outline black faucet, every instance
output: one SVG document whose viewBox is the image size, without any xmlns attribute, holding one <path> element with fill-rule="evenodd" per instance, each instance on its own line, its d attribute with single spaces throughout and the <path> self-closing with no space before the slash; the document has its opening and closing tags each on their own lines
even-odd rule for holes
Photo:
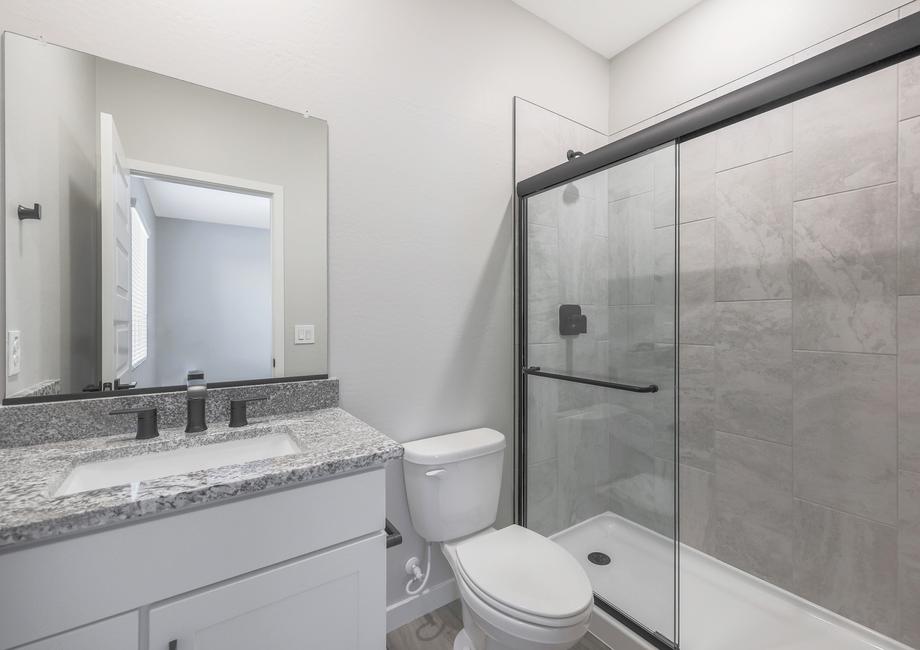
<svg viewBox="0 0 920 650">
<path fill-rule="evenodd" d="M 185 431 L 187 433 L 195 433 L 207 430 L 206 417 L 206 409 L 207 387 L 204 377 L 204 372 L 199 370 L 193 370 L 188 372 L 187 377 L 187 425 Z"/>
<path fill-rule="evenodd" d="M 110 415 L 127 414 L 137 414 L 137 426 L 135 439 L 139 440 L 155 438 L 159 436 L 158 426 L 157 409 L 154 407 L 147 407 L 143 408 L 111 410 Z"/>
<path fill-rule="evenodd" d="M 254 397 L 230 400 L 230 418 L 229 427 L 239 427 L 248 425 L 247 412 L 247 403 L 255 401 L 263 401 L 269 398 L 265 396 Z"/>
</svg>

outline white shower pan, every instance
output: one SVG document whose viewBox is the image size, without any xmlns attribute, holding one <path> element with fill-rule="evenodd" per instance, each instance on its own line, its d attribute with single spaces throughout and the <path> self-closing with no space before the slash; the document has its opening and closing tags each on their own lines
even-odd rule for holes
<svg viewBox="0 0 920 650">
<path fill-rule="evenodd" d="M 904 645 L 685 545 L 680 546 L 680 647 L 684 650 L 860 650 L 913 650 Z M 551 536 L 581 562 L 591 580 L 595 593 L 642 622 L 662 632 L 670 632 L 673 625 L 673 614 L 669 606 L 670 594 L 662 592 L 662 588 L 673 584 L 674 541 L 608 511 Z M 615 650 L 649 650 L 653 648 L 610 617 L 597 611 L 598 630 L 592 629 L 603 640 L 606 628 L 616 637 Z M 590 551 L 600 551 L 612 556 L 613 562 L 605 566 L 594 565 L 586 559 Z"/>
</svg>

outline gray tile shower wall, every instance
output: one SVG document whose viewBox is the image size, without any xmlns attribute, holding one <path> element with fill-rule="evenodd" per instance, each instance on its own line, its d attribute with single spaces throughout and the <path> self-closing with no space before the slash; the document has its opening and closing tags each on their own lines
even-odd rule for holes
<svg viewBox="0 0 920 650">
<path fill-rule="evenodd" d="M 532 197 L 528 202 L 529 260 L 528 363 L 569 375 L 610 378 L 629 383 L 657 383 L 660 389 L 656 394 L 638 394 L 536 378 L 528 383 L 528 525 L 542 533 L 553 533 L 610 510 L 667 535 L 673 535 L 675 508 L 673 498 L 675 467 L 674 422 L 674 345 L 675 149 L 671 147 L 652 152 L 611 169 Z M 578 303 L 587 317 L 588 332 L 577 336 L 559 336 L 557 307 L 566 302 Z"/>
<path fill-rule="evenodd" d="M 545 369 L 577 374 L 600 375 L 606 373 L 610 328 L 625 332 L 628 322 L 626 311 L 617 314 L 608 310 L 608 292 L 627 294 L 628 286 L 612 284 L 596 269 L 606 267 L 609 242 L 617 241 L 608 237 L 606 179 L 583 179 L 538 196 L 528 207 L 530 301 L 528 307 L 528 363 Z M 601 489 L 610 481 L 609 442 L 596 394 L 582 386 L 534 377 L 526 398 L 528 418 L 527 474 L 528 526 L 546 535 L 607 509 L 607 498 Z M 516 179 L 522 179 L 564 161 L 567 150 L 589 151 L 607 143 L 605 135 L 519 98 L 515 102 L 516 149 L 515 153 Z M 558 307 L 564 303 L 579 304 L 587 318 L 587 333 L 574 337 L 561 337 L 558 328 Z M 620 258 L 625 273 L 630 261 L 625 252 Z M 654 208 L 651 202 L 644 209 L 650 219 Z M 645 183 L 647 179 L 637 178 L 632 182 Z"/>
<path fill-rule="evenodd" d="M 920 408 L 920 60 L 916 58 L 687 142 L 681 149 L 680 330 L 681 334 L 680 453 L 681 534 L 683 542 L 908 644 L 920 647 Z"/>
<path fill-rule="evenodd" d="M 110 416 L 110 410 L 153 406 L 158 409 L 158 419 L 160 427 L 177 427 L 186 422 L 186 392 L 168 392 L 150 394 L 120 396 L 6 406 L 0 407 L 0 448 L 19 446 L 100 436 L 133 433 L 136 426 L 134 417 L 129 415 Z M 207 421 L 226 423 L 229 419 L 229 400 L 246 397 L 265 396 L 270 398 L 263 402 L 254 402 L 249 405 L 250 418 L 266 415 L 277 415 L 337 406 L 339 401 L 339 387 L 337 379 L 296 381 L 229 388 L 212 388 L 208 390 Z"/>
</svg>

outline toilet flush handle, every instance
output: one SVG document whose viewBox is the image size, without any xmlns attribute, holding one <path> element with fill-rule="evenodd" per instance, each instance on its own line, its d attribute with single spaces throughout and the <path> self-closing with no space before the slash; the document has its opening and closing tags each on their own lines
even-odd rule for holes
<svg viewBox="0 0 920 650">
<path fill-rule="evenodd" d="M 432 478 L 441 478 L 446 472 L 446 468 L 436 468 L 438 469 L 433 469 L 426 472 L 425 475 Z"/>
</svg>

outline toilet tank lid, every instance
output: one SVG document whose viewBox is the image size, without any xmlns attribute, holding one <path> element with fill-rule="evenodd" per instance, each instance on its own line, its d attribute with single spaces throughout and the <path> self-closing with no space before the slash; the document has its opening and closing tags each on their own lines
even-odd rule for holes
<svg viewBox="0 0 920 650">
<path fill-rule="evenodd" d="M 404 452 L 404 461 L 422 465 L 436 465 L 463 460 L 498 452 L 504 449 L 506 444 L 504 435 L 494 429 L 486 428 L 481 428 L 430 437 L 403 444 Z"/>
</svg>

